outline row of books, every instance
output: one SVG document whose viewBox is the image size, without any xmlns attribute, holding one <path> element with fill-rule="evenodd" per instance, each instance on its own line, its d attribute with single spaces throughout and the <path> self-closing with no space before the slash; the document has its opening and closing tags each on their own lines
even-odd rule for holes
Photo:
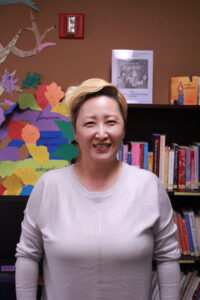
<svg viewBox="0 0 200 300">
<path fill-rule="evenodd" d="M 175 211 L 174 212 L 174 220 L 177 226 L 176 237 L 179 244 L 179 247 L 182 255 L 188 255 L 192 257 L 199 257 L 200 255 L 200 212 L 196 212 L 196 214 L 192 209 L 188 209 L 186 210 L 182 210 L 181 212 Z"/>
<path fill-rule="evenodd" d="M 200 77 L 198 76 L 184 76 L 180 77 L 173 77 L 171 78 L 170 87 L 170 102 L 171 104 L 180 105 L 200 105 Z"/>
<path fill-rule="evenodd" d="M 159 177 L 165 188 L 169 190 L 178 189 L 179 191 L 190 190 L 198 190 L 200 185 L 200 158 L 199 160 L 200 153 L 199 146 L 200 148 L 200 143 L 196 142 L 188 146 L 184 146 L 174 143 L 170 146 L 166 145 L 166 134 L 158 134 L 154 133 L 152 136 L 152 151 L 149 150 L 149 142 L 132 141 L 126 144 L 121 145 L 118 155 L 118 159 L 132 165 L 149 170 L 153 172 Z"/>
<path fill-rule="evenodd" d="M 200 277 L 197 271 L 188 271 L 187 273 L 181 272 L 181 277 L 180 275 L 181 280 L 181 284 L 180 299 L 183 300 L 200 300 Z M 160 300 L 159 287 L 158 288 L 157 272 L 155 271 L 153 271 L 152 280 L 152 300 Z"/>
</svg>

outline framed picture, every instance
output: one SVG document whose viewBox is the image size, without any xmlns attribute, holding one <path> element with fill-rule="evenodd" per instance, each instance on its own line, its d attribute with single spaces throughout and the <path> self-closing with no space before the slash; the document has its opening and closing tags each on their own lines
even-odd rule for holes
<svg viewBox="0 0 200 300">
<path fill-rule="evenodd" d="M 146 51 L 140 50 L 112 50 L 112 83 L 116 85 L 119 89 L 121 93 L 125 96 L 128 103 L 150 104 L 152 103 L 153 83 L 153 50 Z"/>
</svg>

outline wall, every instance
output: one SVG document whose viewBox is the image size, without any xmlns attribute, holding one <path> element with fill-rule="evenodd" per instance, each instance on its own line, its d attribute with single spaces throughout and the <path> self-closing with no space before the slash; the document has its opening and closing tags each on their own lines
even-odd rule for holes
<svg viewBox="0 0 200 300">
<path fill-rule="evenodd" d="M 200 0 L 191 1 L 157 0 L 114 0 L 103 0 L 99 1 L 89 0 L 82 1 L 78 0 L 39 0 L 35 3 L 41 11 L 34 13 L 41 34 L 46 29 L 56 24 L 57 28 L 48 33 L 45 41 L 55 42 L 57 46 L 52 46 L 45 49 L 37 55 L 26 58 L 20 58 L 10 53 L 7 59 L 0 67 L 0 77 L 6 68 L 9 72 L 16 70 L 20 80 L 24 79 L 27 71 L 41 73 L 43 82 L 50 82 L 55 81 L 62 86 L 64 92 L 69 85 L 77 84 L 90 77 L 101 77 L 111 80 L 111 49 L 120 49 L 154 50 L 154 87 L 153 98 L 154 103 L 168 104 L 169 80 L 170 76 L 200 75 L 200 19 L 199 15 L 200 9 Z M 0 5 L 0 42 L 4 47 L 21 27 L 27 27 L 31 26 L 30 17 L 30 8 L 23 4 L 19 3 L 10 5 Z M 58 13 L 69 13 L 85 13 L 85 38 L 80 40 L 58 39 Z M 35 45 L 34 35 L 29 31 L 23 31 L 16 46 L 25 50 L 31 49 Z M 13 97 L 18 97 L 16 92 Z"/>
</svg>

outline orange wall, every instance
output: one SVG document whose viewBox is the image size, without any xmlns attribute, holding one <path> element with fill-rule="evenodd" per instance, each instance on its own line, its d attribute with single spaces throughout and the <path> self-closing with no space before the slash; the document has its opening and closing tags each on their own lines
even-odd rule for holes
<svg viewBox="0 0 200 300">
<path fill-rule="evenodd" d="M 153 102 L 165 104 L 169 102 L 169 80 L 170 76 L 200 75 L 200 0 L 187 1 L 159 0 L 103 0 L 99 1 L 93 0 L 39 0 L 35 1 L 41 11 L 34 13 L 41 33 L 56 23 L 57 28 L 47 34 L 45 41 L 55 42 L 56 46 L 48 47 L 36 56 L 21 58 L 11 54 L 8 58 L 0 67 L 0 77 L 6 68 L 9 72 L 18 69 L 16 74 L 19 78 L 19 82 L 23 79 L 28 71 L 41 73 L 43 82 L 50 82 L 55 81 L 62 86 L 64 92 L 69 85 L 77 84 L 86 79 L 92 77 L 101 77 L 111 80 L 111 49 L 154 50 L 154 81 Z M 21 27 L 30 27 L 30 9 L 25 5 L 20 3 L 4 6 L 0 5 L 0 42 L 4 47 Z M 79 40 L 59 39 L 58 32 L 58 13 L 69 13 L 85 13 L 85 39 Z M 28 31 L 22 33 L 16 47 L 28 50 L 34 47 L 34 35 Z M 0 100 L 11 97 L 4 93 Z"/>
</svg>

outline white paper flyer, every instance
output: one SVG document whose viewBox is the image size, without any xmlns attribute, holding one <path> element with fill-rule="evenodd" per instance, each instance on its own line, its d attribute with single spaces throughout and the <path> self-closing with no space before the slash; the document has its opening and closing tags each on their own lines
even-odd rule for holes
<svg viewBox="0 0 200 300">
<path fill-rule="evenodd" d="M 119 89 L 121 93 L 126 97 L 127 103 L 150 104 L 152 103 L 153 81 L 153 50 L 112 50 L 112 83 L 116 85 Z"/>
</svg>

